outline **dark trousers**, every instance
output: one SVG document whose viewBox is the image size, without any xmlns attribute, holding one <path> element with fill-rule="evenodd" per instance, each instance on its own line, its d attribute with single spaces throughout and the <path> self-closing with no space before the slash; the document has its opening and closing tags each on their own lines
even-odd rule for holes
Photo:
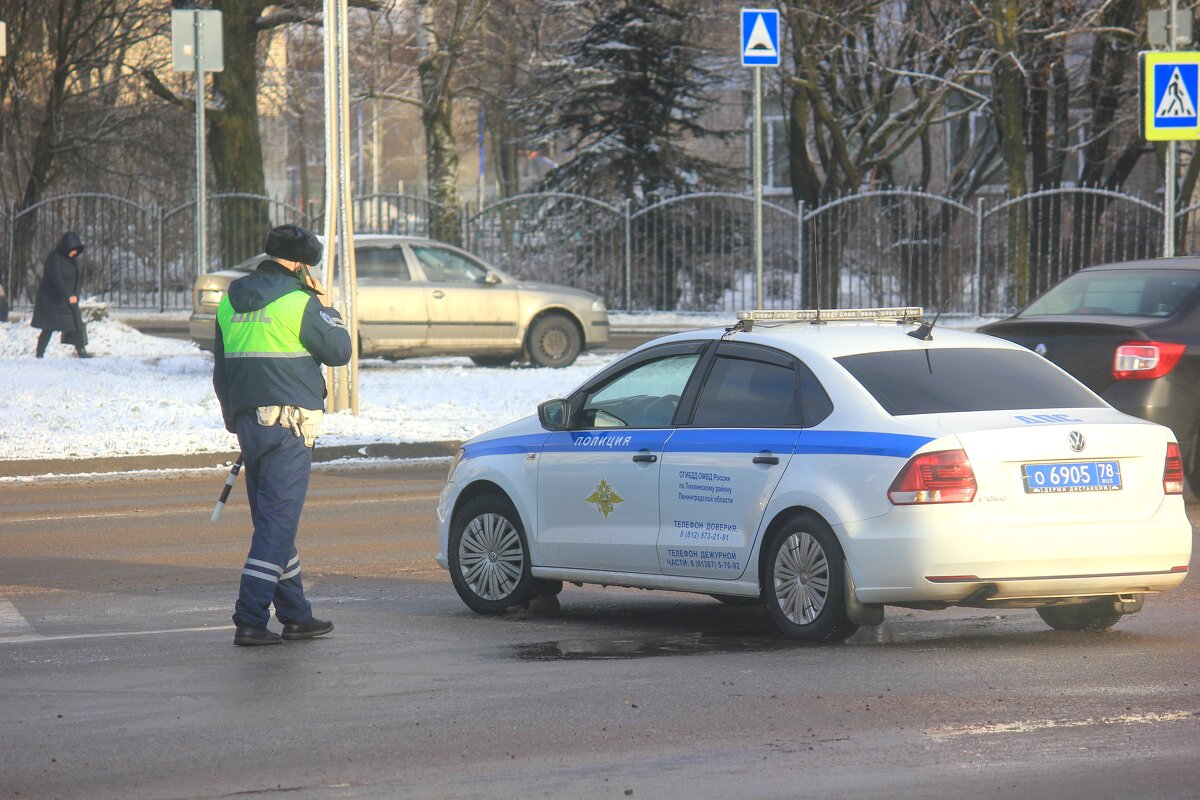
<svg viewBox="0 0 1200 800">
<path fill-rule="evenodd" d="M 50 329 L 43 329 L 39 334 L 36 350 L 36 357 L 40 358 L 44 357 L 45 352 L 50 341 L 55 331 Z M 75 345 L 77 355 L 81 355 L 84 351 L 84 347 L 80 345 Z"/>
<path fill-rule="evenodd" d="M 242 574 L 239 595 L 233 619 L 236 624 L 265 629 L 270 618 L 269 606 L 274 602 L 276 618 L 283 624 L 304 624 L 312 619 L 311 607 L 304 594 L 298 553 L 295 542 L 311 473 L 312 449 L 290 431 L 277 424 L 269 427 L 259 426 L 255 413 L 242 413 L 236 419 L 237 436 L 242 449 L 247 494 L 254 528 L 251 545 Z"/>
</svg>

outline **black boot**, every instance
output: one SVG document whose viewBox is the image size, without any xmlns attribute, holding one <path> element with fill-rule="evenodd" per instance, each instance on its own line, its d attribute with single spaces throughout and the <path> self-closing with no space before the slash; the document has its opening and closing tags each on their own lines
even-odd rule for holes
<svg viewBox="0 0 1200 800">
<path fill-rule="evenodd" d="M 85 348 L 79 347 L 76 348 L 77 357 L 83 359 L 93 358 L 93 356 L 87 352 Z"/>
<path fill-rule="evenodd" d="M 47 347 L 53 333 L 53 330 L 42 330 L 38 337 L 36 349 L 36 358 L 43 358 Z"/>
</svg>

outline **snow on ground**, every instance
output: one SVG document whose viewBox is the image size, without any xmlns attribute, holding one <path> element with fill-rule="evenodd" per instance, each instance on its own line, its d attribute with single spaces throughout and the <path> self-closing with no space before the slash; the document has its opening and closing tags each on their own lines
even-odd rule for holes
<svg viewBox="0 0 1200 800">
<path fill-rule="evenodd" d="M 6 422 L 0 430 L 0 460 L 73 458 L 236 451 L 236 438 L 225 430 L 211 384 L 212 357 L 189 342 L 143 335 L 118 320 L 109 319 L 88 324 L 90 360 L 78 360 L 71 346 L 59 344 L 56 336 L 42 361 L 34 358 L 37 331 L 24 322 L 0 323 L 0 414 Z M 463 440 L 494 427 L 533 413 L 538 402 L 564 395 L 618 356 L 588 354 L 566 369 L 479 368 L 465 358 L 430 358 L 391 362 L 371 358 L 360 363 L 360 414 L 356 417 L 346 412 L 325 417 L 320 442 L 327 444 Z"/>
<path fill-rule="evenodd" d="M 144 335 L 115 318 L 89 323 L 89 350 L 96 358 L 77 360 L 72 347 L 53 341 L 44 360 L 34 359 L 37 331 L 21 320 L 0 324 L 0 414 L 6 422 L 0 430 L 0 461 L 236 451 L 236 437 L 225 431 L 211 384 L 212 357 L 189 342 Z M 391 442 L 460 441 L 535 412 L 538 402 L 564 395 L 619 356 L 586 354 L 566 369 L 479 368 L 466 358 L 427 358 L 396 361 L 369 359 L 360 363 L 360 414 L 356 417 L 347 412 L 326 416 L 319 441 L 328 445 Z M 613 328 L 668 331 L 732 322 L 717 314 L 613 314 Z M 971 328 L 985 320 L 946 321 L 947 327 Z"/>
</svg>

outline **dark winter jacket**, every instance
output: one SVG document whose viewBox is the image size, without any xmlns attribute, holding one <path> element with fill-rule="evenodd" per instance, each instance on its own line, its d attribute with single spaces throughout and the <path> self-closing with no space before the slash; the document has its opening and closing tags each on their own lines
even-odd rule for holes
<svg viewBox="0 0 1200 800">
<path fill-rule="evenodd" d="M 292 405 L 314 410 L 323 408 L 326 389 L 319 365 L 340 366 L 348 363 L 351 356 L 350 336 L 337 311 L 321 304 L 314 291 L 289 270 L 271 260 L 263 260 L 254 272 L 231 283 L 218 311 L 214 343 L 214 388 L 220 402 L 227 431 L 234 432 L 236 414 L 271 405 Z M 262 334 L 276 344 L 281 342 L 291 351 L 227 352 L 227 345 L 235 340 L 233 326 L 271 326 Z M 297 292 L 305 293 L 308 299 L 288 297 Z M 228 331 L 222 329 L 222 319 L 227 320 Z"/>
<path fill-rule="evenodd" d="M 78 330 L 78 317 L 71 308 L 69 297 L 78 296 L 80 286 L 79 266 L 68 254 L 73 250 L 82 251 L 84 247 L 78 235 L 72 232 L 67 232 L 46 259 L 43 275 L 37 291 L 31 325 L 39 329 L 74 332 Z"/>
</svg>

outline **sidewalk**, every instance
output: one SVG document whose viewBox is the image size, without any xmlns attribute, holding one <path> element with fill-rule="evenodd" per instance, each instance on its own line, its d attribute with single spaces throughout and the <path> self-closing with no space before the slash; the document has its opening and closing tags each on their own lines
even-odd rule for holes
<svg viewBox="0 0 1200 800">
<path fill-rule="evenodd" d="M 0 461 L 0 478 L 12 478 L 56 475 L 67 475 L 195 468 L 228 467 L 237 457 L 239 453 L 231 451 L 223 453 L 214 452 L 191 454 L 128 456 L 88 459 L 57 459 Z M 358 445 L 317 445 L 314 451 L 314 463 L 324 463 L 350 458 L 393 459 L 397 460 L 453 456 L 459 446 L 459 442 L 418 442 L 414 443 L 374 443 Z"/>
</svg>

